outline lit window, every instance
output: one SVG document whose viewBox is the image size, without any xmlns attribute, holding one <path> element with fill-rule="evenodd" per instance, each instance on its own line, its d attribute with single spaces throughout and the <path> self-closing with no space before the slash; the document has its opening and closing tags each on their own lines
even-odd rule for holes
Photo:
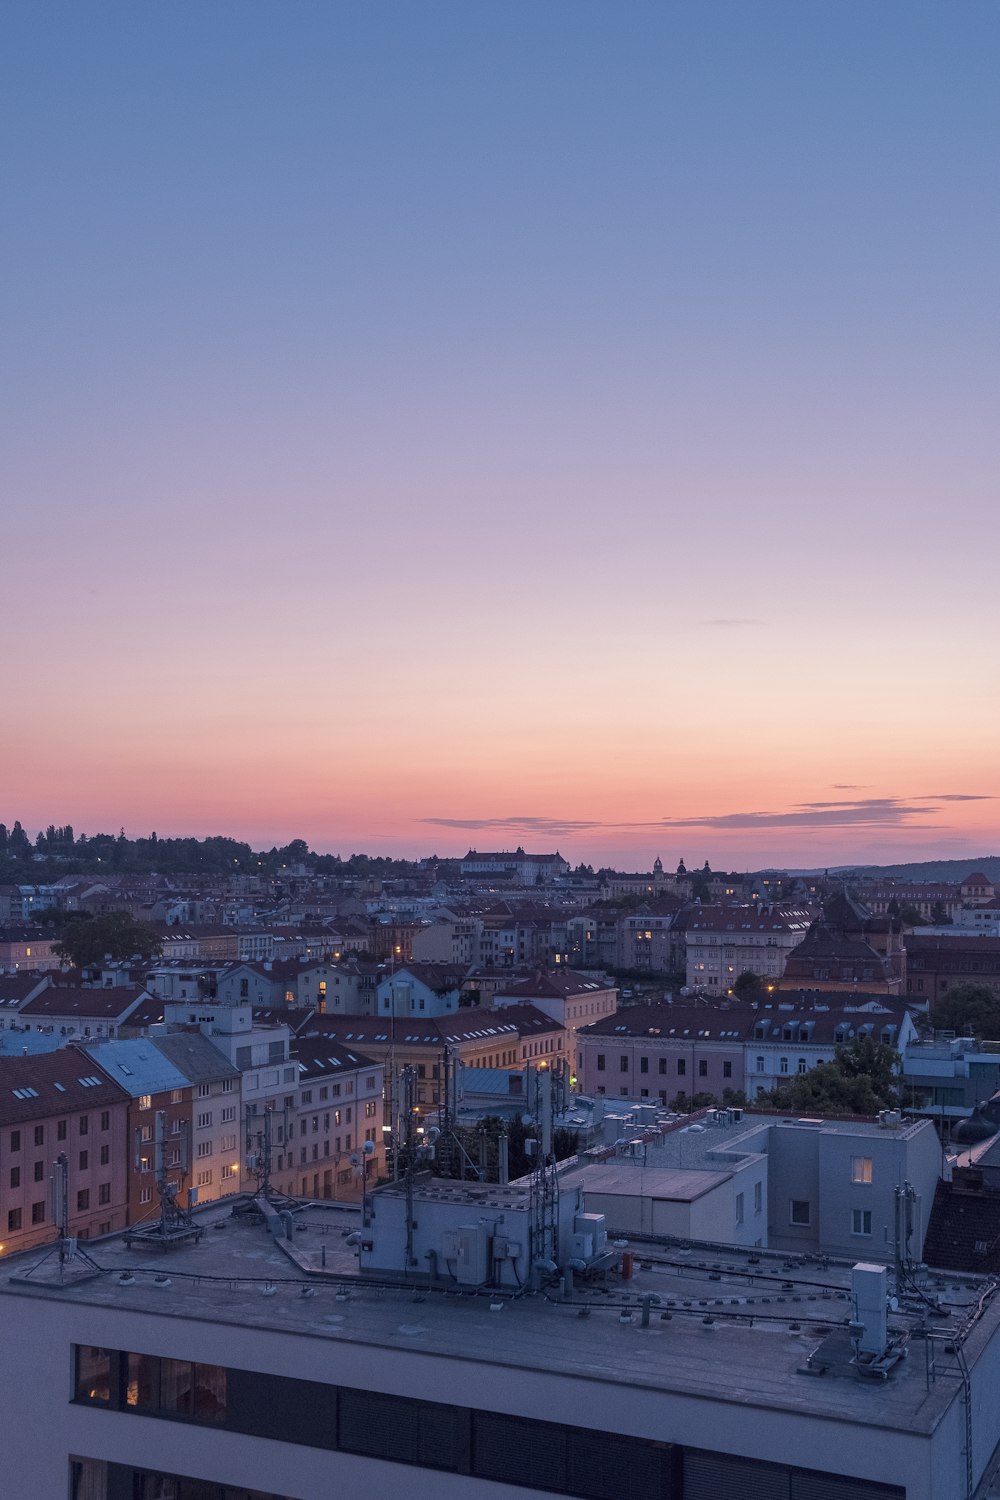
<svg viewBox="0 0 1000 1500">
<path fill-rule="evenodd" d="M 870 1185 L 872 1181 L 872 1172 L 873 1164 L 871 1158 L 863 1157 L 851 1157 L 851 1183 Z"/>
</svg>

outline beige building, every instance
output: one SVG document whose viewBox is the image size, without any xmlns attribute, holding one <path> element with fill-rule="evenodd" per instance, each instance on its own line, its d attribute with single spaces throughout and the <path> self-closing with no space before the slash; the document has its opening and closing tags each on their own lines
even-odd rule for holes
<svg viewBox="0 0 1000 1500">
<path fill-rule="evenodd" d="M 815 914 L 807 907 L 757 903 L 744 906 L 709 905 L 699 908 L 687 924 L 686 935 L 687 954 L 686 973 L 687 986 L 695 990 L 704 990 L 713 995 L 726 995 L 742 972 L 750 971 L 768 980 L 777 981 L 782 974 L 789 954 L 806 936 Z"/>
<path fill-rule="evenodd" d="M 618 998 L 617 989 L 570 970 L 560 969 L 547 973 L 537 972 L 531 977 L 513 984 L 495 994 L 494 1007 L 501 1012 L 513 1006 L 531 1005 L 565 1028 L 565 1056 L 573 1073 L 577 1067 L 576 1031 L 617 1012 Z"/>
</svg>

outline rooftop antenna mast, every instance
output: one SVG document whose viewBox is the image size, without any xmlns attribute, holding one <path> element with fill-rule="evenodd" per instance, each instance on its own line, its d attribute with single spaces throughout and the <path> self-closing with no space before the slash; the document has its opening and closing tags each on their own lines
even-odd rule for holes
<svg viewBox="0 0 1000 1500">
<path fill-rule="evenodd" d="M 271 1201 L 277 1198 L 286 1199 L 286 1195 L 278 1193 L 271 1183 L 271 1176 L 273 1168 L 274 1122 L 276 1114 L 281 1118 L 281 1142 L 287 1139 L 287 1108 L 283 1106 L 280 1111 L 272 1107 L 265 1107 L 261 1113 L 255 1112 L 253 1105 L 247 1105 L 245 1118 L 247 1167 L 257 1184 L 256 1196 Z"/>
<path fill-rule="evenodd" d="M 188 1208 L 183 1207 L 178 1200 L 183 1183 L 190 1171 L 190 1120 L 175 1121 L 177 1162 L 167 1162 L 167 1119 L 165 1111 L 161 1110 L 155 1114 L 153 1141 L 153 1166 L 159 1203 L 159 1214 L 155 1221 L 129 1231 L 124 1238 L 130 1248 L 136 1243 L 157 1245 L 164 1248 L 192 1240 L 198 1242 L 203 1231 L 194 1222 L 191 1212 L 197 1189 L 190 1189 Z M 142 1140 L 141 1130 L 137 1128 L 135 1134 L 135 1168 L 138 1173 L 147 1169 L 149 1143 Z M 176 1170 L 176 1178 L 170 1175 L 172 1169 Z"/>
<path fill-rule="evenodd" d="M 539 1261 L 556 1263 L 558 1259 L 559 1183 L 553 1147 L 553 1080 L 550 1068 L 544 1064 L 536 1068 L 529 1064 L 527 1074 L 529 1106 L 537 1132 L 533 1144 L 535 1160 L 530 1177 L 529 1214 L 530 1236 L 530 1260 L 533 1267 Z"/>
<path fill-rule="evenodd" d="M 68 1280 L 77 1281 L 108 1273 L 81 1246 L 78 1238 L 69 1234 L 69 1169 L 66 1153 L 60 1153 L 56 1160 L 49 1180 L 51 1216 L 57 1227 L 57 1242 L 39 1262 L 21 1276 L 12 1279 L 27 1281 L 55 1256 L 57 1263 L 55 1278 L 60 1286 Z M 43 1280 L 52 1280 L 51 1271 Z"/>
</svg>

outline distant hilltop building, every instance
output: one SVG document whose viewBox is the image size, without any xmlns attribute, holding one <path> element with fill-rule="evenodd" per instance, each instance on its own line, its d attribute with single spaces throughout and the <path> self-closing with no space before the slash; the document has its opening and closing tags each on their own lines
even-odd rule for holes
<svg viewBox="0 0 1000 1500">
<path fill-rule="evenodd" d="M 468 877 L 498 877 L 517 885 L 528 886 L 548 883 L 571 872 L 571 865 L 558 853 L 530 854 L 520 846 L 514 851 L 486 852 L 470 849 L 461 862 L 461 875 Z"/>
<path fill-rule="evenodd" d="M 674 891 L 677 887 L 677 882 L 665 874 L 661 858 L 657 857 L 651 872 L 610 872 L 602 882 L 601 895 L 603 899 L 612 899 L 623 896 L 638 895 L 655 895 L 665 891 Z"/>
</svg>

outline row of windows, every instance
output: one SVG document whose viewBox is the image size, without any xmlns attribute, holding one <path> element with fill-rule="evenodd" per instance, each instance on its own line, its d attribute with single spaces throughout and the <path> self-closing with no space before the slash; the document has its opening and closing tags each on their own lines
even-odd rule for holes
<svg viewBox="0 0 1000 1500">
<path fill-rule="evenodd" d="M 7 1149 L 11 1154 L 20 1151 L 22 1144 L 22 1132 L 19 1128 L 10 1131 L 7 1142 Z M 44 1124 L 33 1126 L 33 1141 L 35 1146 L 44 1146 L 46 1139 L 46 1128 Z M 65 1141 L 68 1135 L 68 1120 L 61 1119 L 56 1122 L 56 1140 L 60 1142 Z M 90 1115 L 80 1115 L 78 1119 L 78 1134 L 84 1136 L 89 1134 Z M 100 1115 L 100 1131 L 110 1130 L 110 1111 L 102 1111 Z"/>
<path fill-rule="evenodd" d="M 46 1173 L 46 1163 L 42 1160 L 36 1160 L 33 1165 L 33 1181 L 45 1181 Z M 9 1170 L 9 1186 L 13 1189 L 21 1186 L 21 1166 L 12 1166 Z M 89 1167 L 89 1153 L 86 1149 L 79 1153 L 78 1162 L 80 1171 L 86 1171 Z M 110 1146 L 102 1145 L 99 1152 L 100 1165 L 108 1165 L 110 1161 Z"/>
<path fill-rule="evenodd" d="M 143 1470 L 100 1460 L 73 1457 L 70 1469 L 70 1500 L 291 1500 L 283 1497 L 183 1476 Z"/>
<path fill-rule="evenodd" d="M 47 1218 L 48 1204 L 44 1198 L 31 1204 L 30 1221 L 33 1226 L 44 1224 Z M 24 1227 L 22 1207 L 8 1209 L 7 1218 L 7 1234 L 18 1232 Z M 80 1189 L 76 1195 L 76 1212 L 88 1212 L 91 1207 L 91 1189 Z M 111 1204 L 111 1183 L 99 1184 L 97 1191 L 97 1205 L 104 1206 Z"/>
<path fill-rule="evenodd" d="M 687 1059 L 683 1057 L 676 1057 L 676 1076 L 687 1076 Z M 630 1071 L 631 1061 L 628 1054 L 622 1054 L 619 1059 L 619 1071 L 626 1074 Z M 698 1062 L 698 1077 L 709 1077 L 709 1061 L 701 1058 Z M 596 1054 L 596 1071 L 606 1071 L 606 1054 Z M 649 1057 L 644 1056 L 639 1059 L 639 1074 L 649 1074 Z M 722 1064 L 722 1077 L 732 1078 L 732 1061 L 726 1060 Z M 658 1060 L 658 1073 L 664 1076 L 667 1072 L 667 1058 L 661 1056 Z"/>
<path fill-rule="evenodd" d="M 433 1469 L 594 1500 L 694 1500 L 743 1493 L 780 1500 L 904 1500 L 904 1490 L 782 1465 L 716 1455 L 674 1444 L 441 1403 L 140 1354 L 81 1347 L 75 1351 L 75 1400 L 85 1404 L 223 1428 L 231 1431 Z M 75 1494 L 75 1500 L 119 1500 L 110 1490 Z M 183 1491 L 166 1491 L 177 1500 L 188 1500 Z M 160 1497 L 158 1491 L 139 1491 L 140 1496 Z"/>
</svg>

